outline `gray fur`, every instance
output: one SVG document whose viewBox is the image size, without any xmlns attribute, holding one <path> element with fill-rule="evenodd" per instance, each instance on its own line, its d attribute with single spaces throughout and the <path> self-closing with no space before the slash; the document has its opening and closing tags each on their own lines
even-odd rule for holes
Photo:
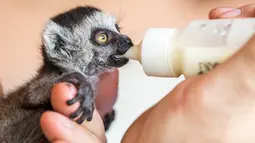
<svg viewBox="0 0 255 143">
<path fill-rule="evenodd" d="M 42 36 L 42 48 L 44 60 L 44 64 L 33 79 L 0 100 L 0 143 L 36 143 L 45 139 L 41 131 L 39 121 L 43 112 L 47 110 L 52 110 L 50 99 L 51 88 L 52 88 L 54 84 L 61 82 L 69 82 L 75 85 L 78 90 L 77 96 L 66 103 L 70 105 L 76 102 L 80 102 L 80 108 L 70 116 L 74 117 L 81 113 L 82 115 L 81 121 L 86 118 L 89 121 L 92 116 L 95 106 L 94 102 L 96 91 L 96 85 L 99 75 L 104 72 L 110 71 L 114 68 L 126 65 L 125 59 L 115 59 L 113 65 L 109 63 L 109 58 L 119 50 L 124 48 L 132 46 L 132 42 L 121 39 L 123 35 L 119 33 L 115 26 L 116 22 L 112 16 L 100 11 L 93 11 L 92 14 L 87 14 L 77 25 L 72 25 L 72 29 L 58 24 L 51 19 L 46 24 Z M 115 33 L 118 35 L 118 43 L 99 47 L 91 42 L 92 30 L 98 28 L 106 29 Z M 58 39 L 61 39 L 64 44 L 59 42 Z"/>
</svg>

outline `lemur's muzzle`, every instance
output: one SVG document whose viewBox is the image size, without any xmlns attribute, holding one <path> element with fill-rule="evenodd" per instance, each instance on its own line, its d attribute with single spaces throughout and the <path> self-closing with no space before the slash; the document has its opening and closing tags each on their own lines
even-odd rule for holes
<svg viewBox="0 0 255 143">
<path fill-rule="evenodd" d="M 110 56 L 110 58 L 109 62 L 110 66 L 119 67 L 123 66 L 128 63 L 129 59 L 119 56 L 125 54 L 128 50 L 128 49 L 134 45 L 132 41 L 128 36 L 124 35 L 123 34 L 117 43 L 117 48 L 116 53 Z"/>
</svg>

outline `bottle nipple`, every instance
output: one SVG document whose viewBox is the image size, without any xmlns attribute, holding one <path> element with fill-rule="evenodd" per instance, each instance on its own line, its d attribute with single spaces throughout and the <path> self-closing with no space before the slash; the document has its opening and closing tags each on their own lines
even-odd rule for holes
<svg viewBox="0 0 255 143">
<path fill-rule="evenodd" d="M 139 44 L 132 47 L 126 52 L 123 56 L 130 59 L 139 61 L 141 64 L 141 44 L 142 42 L 139 43 Z"/>
</svg>

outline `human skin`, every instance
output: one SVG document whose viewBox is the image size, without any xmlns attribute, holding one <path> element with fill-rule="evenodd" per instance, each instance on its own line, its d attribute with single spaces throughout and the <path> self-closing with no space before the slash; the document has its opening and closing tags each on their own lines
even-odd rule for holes
<svg viewBox="0 0 255 143">
<path fill-rule="evenodd" d="M 255 128 L 255 108 L 254 83 L 255 78 L 254 74 L 255 70 L 255 36 L 253 36 L 250 41 L 228 60 L 207 74 L 191 77 L 182 82 L 159 102 L 144 113 L 135 121 L 126 133 L 122 141 L 124 143 L 138 142 L 143 143 L 153 143 L 157 142 L 164 143 L 177 143 L 181 142 L 196 143 L 216 143 L 234 143 L 255 142 L 253 135 Z M 52 93 L 52 101 L 53 107 L 60 113 L 52 112 L 46 112 L 42 117 L 41 124 L 46 136 L 54 143 L 66 142 L 73 143 L 87 142 L 96 143 L 104 143 L 105 137 L 102 127 L 100 119 L 96 111 L 94 118 L 91 123 L 84 123 L 80 126 L 65 117 L 69 112 L 77 107 L 68 108 L 62 103 L 73 96 L 75 92 L 68 92 L 67 88 L 64 83 L 55 86 Z M 248 5 L 241 8 L 242 10 L 241 16 L 236 16 L 238 11 L 229 11 L 229 8 L 223 8 L 213 9 L 208 16 L 212 19 L 218 18 L 243 17 L 255 17 L 254 9 L 255 5 Z M 69 126 L 66 127 L 66 123 L 61 121 L 67 121 Z M 61 97 L 62 102 L 58 101 Z"/>
</svg>

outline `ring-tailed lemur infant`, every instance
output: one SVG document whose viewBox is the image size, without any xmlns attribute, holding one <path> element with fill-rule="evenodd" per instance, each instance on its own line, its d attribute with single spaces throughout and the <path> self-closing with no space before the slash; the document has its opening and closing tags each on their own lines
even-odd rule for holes
<svg viewBox="0 0 255 143">
<path fill-rule="evenodd" d="M 77 123 L 81 124 L 84 120 L 91 121 L 95 105 L 94 101 L 96 92 L 96 84 L 100 74 L 113 68 L 123 67 L 130 60 L 117 56 L 124 54 L 133 44 L 129 37 L 120 33 L 118 25 L 112 16 L 94 7 L 88 6 L 80 6 L 55 16 L 50 19 L 46 24 L 42 34 L 42 52 L 44 60 L 44 64 L 40 69 L 35 77 L 17 90 L 0 99 L 0 139 L 1 143 L 38 143 L 43 140 L 47 141 L 41 130 L 39 121 L 43 112 L 47 110 L 53 110 L 50 101 L 50 97 L 51 89 L 55 83 L 64 82 L 68 82 L 74 84 L 77 88 L 78 92 L 75 98 L 66 102 L 69 106 L 79 101 L 80 107 L 69 117 L 73 119 L 78 117 Z"/>
</svg>

